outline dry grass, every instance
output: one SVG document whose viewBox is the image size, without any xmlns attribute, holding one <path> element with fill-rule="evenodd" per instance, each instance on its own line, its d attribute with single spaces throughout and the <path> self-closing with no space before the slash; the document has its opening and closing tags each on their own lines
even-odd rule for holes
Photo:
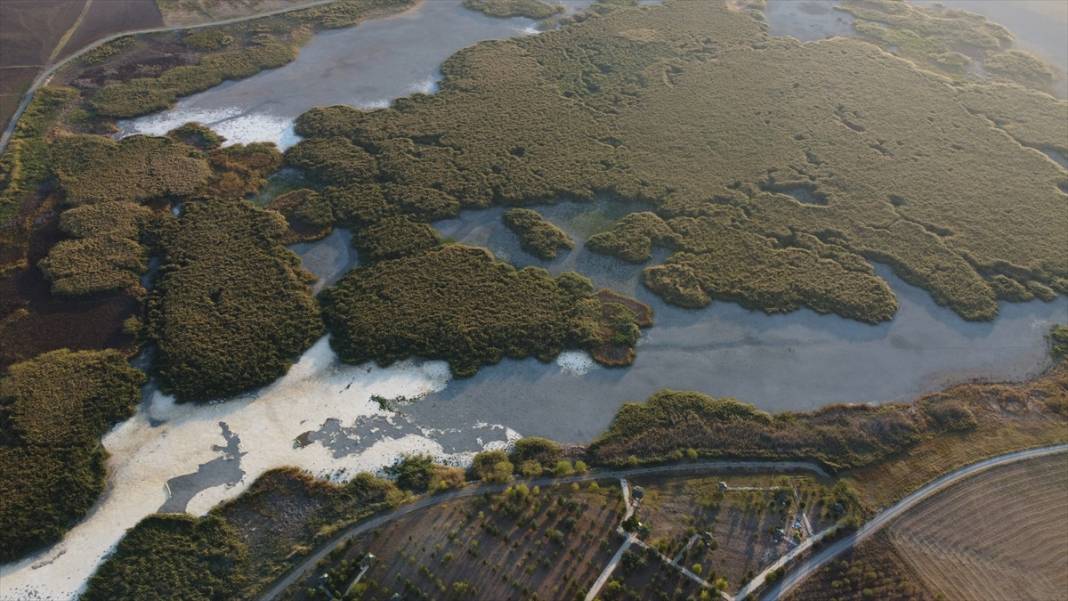
<svg viewBox="0 0 1068 601">
<path fill-rule="evenodd" d="M 924 502 L 892 525 L 889 536 L 894 545 L 930 588 L 948 599 L 980 599 L 994 601 L 1049 600 L 1061 598 L 1068 589 L 1068 487 L 1068 457 L 1057 455 L 1004 466 L 975 476 Z"/>
<path fill-rule="evenodd" d="M 977 427 L 972 431 L 957 433 L 950 432 L 923 440 L 904 453 L 864 468 L 849 471 L 844 476 L 858 489 L 865 501 L 874 507 L 884 507 L 943 473 L 988 457 L 1021 449 L 1065 442 L 1068 438 L 1068 424 L 1065 420 L 1064 407 L 1068 399 L 1068 364 L 1062 362 L 1045 375 L 1032 381 L 1020 384 L 968 384 L 953 387 L 926 398 L 936 400 L 944 398 L 955 399 L 965 403 L 975 414 Z"/>
</svg>

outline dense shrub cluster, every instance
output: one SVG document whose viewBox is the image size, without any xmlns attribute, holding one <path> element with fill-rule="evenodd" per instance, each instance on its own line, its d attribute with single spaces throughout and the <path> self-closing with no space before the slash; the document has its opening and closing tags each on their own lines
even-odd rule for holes
<svg viewBox="0 0 1068 601">
<path fill-rule="evenodd" d="M 291 241 L 314 240 L 324 237 L 330 233 L 334 220 L 334 212 L 329 202 L 324 196 L 313 190 L 306 188 L 302 188 L 278 195 L 268 204 L 268 208 L 279 212 L 285 217 L 290 227 L 291 235 Z"/>
<path fill-rule="evenodd" d="M 523 17 L 539 20 L 553 16 L 563 10 L 561 6 L 540 0 L 464 0 L 463 5 L 468 9 L 480 11 L 489 16 L 502 18 Z"/>
<path fill-rule="evenodd" d="M 353 240 L 353 244 L 361 252 L 361 257 L 370 262 L 398 258 L 423 252 L 436 247 L 439 243 L 438 234 L 430 225 L 413 221 L 404 215 L 385 218 L 359 230 Z"/>
<path fill-rule="evenodd" d="M 467 207 L 531 203 L 562 197 L 586 199 L 600 192 L 651 203 L 651 215 L 626 220 L 592 245 L 636 262 L 659 243 L 677 251 L 665 266 L 651 266 L 644 281 L 669 301 L 697 307 L 719 296 L 768 311 L 788 311 L 803 306 L 873 323 L 891 318 L 897 302 L 868 262 L 881 261 L 966 318 L 981 320 L 996 316 L 998 296 L 1014 300 L 1068 292 L 1068 259 L 1060 243 L 1068 226 L 1064 171 L 1004 134 L 1039 148 L 1064 146 L 1065 102 L 1001 85 L 946 86 L 946 81 L 857 40 L 837 39 L 813 45 L 769 37 L 755 19 L 714 2 L 681 2 L 637 9 L 601 7 L 564 28 L 541 35 L 476 46 L 447 60 L 439 94 L 400 100 L 390 109 L 367 112 L 345 107 L 314 109 L 297 120 L 306 149 L 294 149 L 291 164 L 302 165 L 325 186 L 378 186 L 380 182 L 432 190 Z M 926 25 L 979 47 L 1002 48 L 1003 30 L 962 14 L 923 15 Z M 884 28 L 920 27 L 909 22 L 884 18 Z M 898 10 L 899 3 L 869 3 L 869 10 Z M 365 196 L 359 208 L 374 212 Z"/>
<path fill-rule="evenodd" d="M 211 173 L 207 162 L 198 151 L 168 138 L 143 136 L 132 136 L 117 142 L 97 135 L 78 135 L 61 138 L 51 145 L 51 167 L 67 194 L 68 204 L 82 204 L 109 200 L 136 201 L 187 196 L 205 182 Z"/>
<path fill-rule="evenodd" d="M 574 247 L 574 243 L 565 232 L 544 218 L 538 213 L 530 209 L 520 208 L 513 208 L 505 212 L 503 216 L 504 224 L 517 235 L 524 250 L 544 260 L 550 260 L 555 258 L 559 249 L 570 249 Z"/>
<path fill-rule="evenodd" d="M 164 257 L 158 284 L 149 302 L 149 330 L 158 347 L 157 367 L 162 385 L 183 400 L 208 400 L 232 395 L 274 381 L 322 332 L 317 306 L 307 286 L 311 276 L 301 269 L 299 259 L 281 244 L 287 228 L 279 214 L 259 209 L 245 201 L 209 198 L 188 202 L 175 226 L 166 230 L 161 241 Z"/>
<path fill-rule="evenodd" d="M 20 196 L 31 192 L 50 175 L 48 145 L 43 136 L 50 130 L 64 107 L 78 97 L 77 91 L 71 88 L 46 86 L 36 92 L 32 100 L 18 121 L 6 149 L 0 157 L 0 223 L 6 223 L 18 207 Z"/>
<path fill-rule="evenodd" d="M 265 183 L 268 176 L 278 170 L 282 163 L 282 155 L 274 144 L 269 142 L 243 145 L 234 145 L 214 150 L 208 156 L 214 175 L 209 184 L 209 188 L 215 196 L 239 198 L 250 195 L 260 189 Z"/>
<path fill-rule="evenodd" d="M 133 79 L 108 85 L 98 90 L 91 100 L 92 107 L 101 115 L 117 118 L 131 118 L 168 108 L 179 98 L 214 87 L 226 80 L 246 78 L 266 69 L 279 67 L 293 60 L 297 54 L 294 47 L 268 37 L 244 48 L 205 55 L 197 64 L 179 66 L 166 70 L 159 77 Z"/>
<path fill-rule="evenodd" d="M 11 366 L 7 375 L 0 381 L 0 489 L 6 491 L 0 497 L 0 564 L 14 560 L 33 550 L 56 541 L 91 508 L 104 485 L 106 453 L 99 444 L 99 438 L 115 423 L 129 416 L 139 398 L 144 378 L 142 373 L 129 367 L 121 354 L 114 351 L 93 351 L 73 352 L 60 349 Z"/>
<path fill-rule="evenodd" d="M 815 460 L 834 470 L 855 468 L 881 461 L 903 451 L 933 434 L 973 430 L 978 426 L 973 410 L 983 402 L 969 403 L 948 394 L 931 395 L 915 405 L 908 404 L 829 406 L 810 413 L 787 413 L 772 415 L 732 399 L 717 399 L 700 393 L 665 390 L 657 393 L 641 404 L 629 403 L 622 407 L 605 433 L 589 446 L 591 457 L 599 463 L 621 464 L 633 456 L 645 461 L 667 460 L 680 451 L 694 449 L 702 456 L 776 459 Z"/>
<path fill-rule="evenodd" d="M 649 260 L 654 246 L 670 248 L 674 245 L 676 238 L 675 233 L 662 218 L 651 212 L 630 213 L 613 224 L 611 228 L 590 237 L 585 246 L 591 251 L 614 256 L 628 262 L 639 263 Z"/>
<path fill-rule="evenodd" d="M 344 362 L 359 363 L 374 359 L 383 365 L 412 356 L 447 360 L 456 376 L 472 376 L 481 365 L 495 363 L 506 357 L 534 356 L 546 362 L 566 348 L 596 348 L 610 341 L 616 329 L 637 328 L 638 316 L 632 311 L 605 332 L 601 297 L 595 295 L 589 281 L 575 274 L 565 274 L 555 278 L 540 268 L 517 269 L 496 259 L 484 249 L 449 244 L 435 250 L 357 268 L 320 296 L 324 319 L 332 334 L 331 344 Z"/>
<path fill-rule="evenodd" d="M 72 238 L 55 244 L 38 266 L 52 283 L 52 293 L 62 295 L 82 295 L 108 291 L 129 290 L 142 294 L 140 276 L 147 268 L 147 250 L 141 241 L 147 227 L 159 218 L 153 211 L 141 205 L 118 201 L 78 206 L 63 212 L 60 218 L 60 229 Z"/>
<path fill-rule="evenodd" d="M 142 599 L 147 601 L 186 600 L 226 601 L 232 599 L 243 583 L 240 568 L 246 558 L 247 550 L 226 521 L 216 516 L 200 518 L 178 514 L 149 516 L 126 534 L 113 553 L 94 574 L 82 599 L 91 600 Z"/>
<path fill-rule="evenodd" d="M 292 469 L 278 469 L 264 474 L 241 496 L 212 510 L 210 514 L 201 518 L 179 515 L 157 515 L 146 518 L 130 530 L 93 576 L 82 598 L 90 601 L 119 599 L 225 601 L 255 598 L 262 586 L 303 557 L 296 551 L 325 537 L 339 524 L 363 517 L 396 503 L 400 493 L 391 482 L 362 473 L 346 484 L 333 485 Z"/>
</svg>

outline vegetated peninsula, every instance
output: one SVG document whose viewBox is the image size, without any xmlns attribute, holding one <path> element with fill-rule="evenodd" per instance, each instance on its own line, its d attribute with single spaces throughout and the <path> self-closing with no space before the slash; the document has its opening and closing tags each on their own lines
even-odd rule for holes
<svg viewBox="0 0 1068 601">
<path fill-rule="evenodd" d="M 550 260 L 556 257 L 558 250 L 564 249 L 568 250 L 574 247 L 574 243 L 565 232 L 533 210 L 522 208 L 513 208 L 505 212 L 503 216 L 503 223 L 518 236 L 522 248 L 535 256 L 544 260 Z"/>
<path fill-rule="evenodd" d="M 355 364 L 374 359 L 384 365 L 410 356 L 447 360 L 455 376 L 472 376 L 482 365 L 495 363 L 506 357 L 517 358 L 532 356 L 547 362 L 568 347 L 590 350 L 594 358 L 606 364 L 628 364 L 633 358 L 633 346 L 637 341 L 640 327 L 651 325 L 651 311 L 639 302 L 604 293 L 596 294 L 588 279 L 570 272 L 554 277 L 541 268 L 519 269 L 495 259 L 487 250 L 459 245 L 447 245 L 355 269 L 320 295 L 324 319 L 332 335 L 331 344 L 342 360 Z"/>
<path fill-rule="evenodd" d="M 541 0 L 464 0 L 463 5 L 466 8 L 479 11 L 489 16 L 501 18 L 516 17 L 524 17 L 536 20 L 546 19 L 563 11 L 563 7 L 558 4 Z"/>
<path fill-rule="evenodd" d="M 866 263 L 878 260 L 968 320 L 993 319 L 998 299 L 1019 300 L 1068 292 L 1068 259 L 1061 242 L 1068 225 L 1065 170 L 1028 146 L 1068 151 L 1067 103 L 1014 86 L 955 83 L 857 40 L 837 39 L 808 44 L 768 36 L 761 22 L 717 2 L 669 2 L 657 7 L 616 8 L 600 5 L 557 31 L 465 49 L 445 62 L 439 93 L 398 101 L 393 108 L 368 112 L 345 107 L 314 108 L 298 120 L 297 131 L 324 156 L 353 156 L 365 177 L 435 190 L 468 207 L 529 203 L 562 197 L 588 199 L 600 192 L 647 202 L 671 230 L 676 252 L 664 266 L 651 266 L 645 281 L 668 301 L 697 307 L 718 296 L 773 313 L 805 306 L 869 322 L 888 320 L 897 308 L 892 293 Z M 336 163 L 324 183 L 339 185 L 346 170 Z"/>
<path fill-rule="evenodd" d="M 0 488 L 5 492 L 0 497 L 0 563 L 6 563 L 59 540 L 70 527 L 85 516 L 104 488 L 106 452 L 100 444 L 100 438 L 112 425 L 129 417 L 140 397 L 141 387 L 145 380 L 143 373 L 130 367 L 121 353 L 112 350 L 72 352 L 64 349 L 40 355 L 31 360 L 12 365 L 0 382 Z"/>
</svg>

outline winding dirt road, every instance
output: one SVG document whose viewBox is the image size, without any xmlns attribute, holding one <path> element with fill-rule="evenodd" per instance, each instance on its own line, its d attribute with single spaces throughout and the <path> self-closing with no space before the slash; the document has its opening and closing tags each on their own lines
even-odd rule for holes
<svg viewBox="0 0 1068 601">
<path fill-rule="evenodd" d="M 493 484 L 472 486 L 423 498 L 388 513 L 381 514 L 349 527 L 322 545 L 270 586 L 259 598 L 260 601 L 274 601 L 289 587 L 305 578 L 331 551 L 352 538 L 380 527 L 385 524 L 425 508 L 458 499 L 502 491 L 511 484 Z M 724 460 L 630 468 L 604 471 L 597 471 L 561 478 L 546 477 L 525 481 L 529 486 L 541 486 L 598 480 L 628 478 L 642 475 L 701 473 L 728 471 L 788 472 L 807 471 L 829 479 L 827 472 L 816 463 L 793 461 L 730 461 Z"/>
<path fill-rule="evenodd" d="M 0 137 L 0 154 L 5 150 L 19 119 L 28 106 L 37 90 L 48 82 L 55 73 L 67 64 L 102 45 L 125 36 L 197 29 L 225 25 L 263 18 L 332 3 L 338 0 L 316 0 L 310 2 L 246 16 L 188 25 L 165 26 L 125 31 L 109 35 L 93 42 L 60 61 L 50 65 L 36 77 L 23 96 L 17 108 Z M 64 37 L 68 37 L 74 31 L 73 27 Z"/>
</svg>

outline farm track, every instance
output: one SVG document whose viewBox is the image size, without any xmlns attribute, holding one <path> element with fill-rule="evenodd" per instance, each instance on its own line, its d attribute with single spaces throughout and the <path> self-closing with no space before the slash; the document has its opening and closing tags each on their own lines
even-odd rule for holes
<svg viewBox="0 0 1068 601">
<path fill-rule="evenodd" d="M 252 15 L 237 17 L 202 23 L 186 25 L 164 26 L 131 30 L 115 33 L 99 39 L 85 46 L 57 62 L 52 64 L 38 75 L 24 94 L 19 104 L 0 137 L 0 153 L 4 152 L 19 120 L 31 101 L 35 93 L 41 86 L 46 85 L 58 70 L 87 53 L 107 43 L 125 36 L 191 30 L 233 24 L 287 13 L 332 3 L 337 0 L 317 0 L 310 2 Z"/>
<path fill-rule="evenodd" d="M 1056 598 L 1060 591 L 1068 589 L 1068 507 L 1064 504 L 1068 487 L 1068 470 L 1063 458 L 1047 458 L 1003 468 L 976 478 L 926 502 L 917 511 L 902 518 L 890 528 L 890 537 L 898 551 L 923 578 L 932 590 L 954 599 L 986 598 L 1013 601 L 1022 598 Z"/>
<path fill-rule="evenodd" d="M 766 601 L 782 599 L 808 577 L 837 557 L 889 525 L 914 508 L 962 481 L 994 468 L 1029 460 L 1068 453 L 1068 443 L 1000 455 L 966 466 L 940 476 L 881 512 L 855 532 L 826 546 L 791 569 L 784 578 L 768 588 L 761 597 Z M 760 586 L 768 574 L 766 570 L 743 588 L 745 595 L 740 592 L 737 598 L 741 599 Z M 973 522 L 983 519 L 970 511 L 966 513 Z M 1014 590 L 1011 599 L 1016 601 L 1020 600 L 1020 590 Z"/>
<path fill-rule="evenodd" d="M 282 575 L 259 596 L 260 601 L 272 601 L 278 598 L 291 586 L 304 579 L 331 551 L 352 538 L 380 527 L 401 517 L 432 506 L 462 498 L 501 492 L 511 484 L 473 485 L 462 489 L 423 498 L 390 512 L 381 514 L 353 525 L 339 533 L 312 552 L 301 562 Z M 739 470 L 777 473 L 805 471 L 830 478 L 823 468 L 814 463 L 793 461 L 732 461 L 724 460 L 630 468 L 587 473 L 563 478 L 541 478 L 525 481 L 530 487 L 600 480 L 615 480 L 644 475 L 667 474 L 700 474 Z"/>
</svg>

